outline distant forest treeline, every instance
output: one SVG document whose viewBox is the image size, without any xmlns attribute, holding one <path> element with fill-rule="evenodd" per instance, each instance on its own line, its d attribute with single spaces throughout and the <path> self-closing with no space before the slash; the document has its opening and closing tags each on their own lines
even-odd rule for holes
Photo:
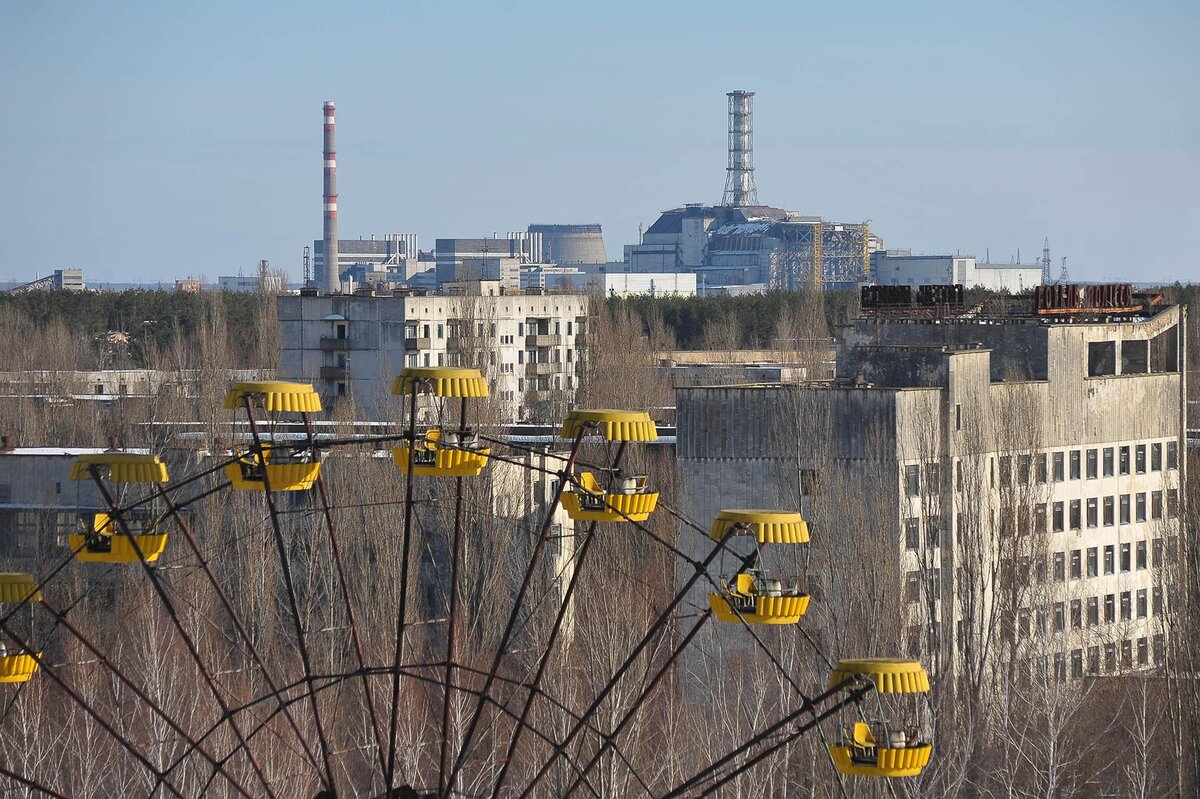
<svg viewBox="0 0 1200 799">
<path fill-rule="evenodd" d="M 202 331 L 225 338 L 236 367 L 269 367 L 276 359 L 265 351 L 277 346 L 278 335 L 274 298 L 265 294 L 221 292 L 197 294 L 165 291 L 133 290 L 121 292 L 36 291 L 17 294 L 0 294 L 0 327 L 6 327 L 19 338 L 22 330 L 32 334 L 56 331 L 76 340 L 78 369 L 93 366 L 137 368 L 161 364 L 162 354 L 190 348 Z M 824 338 L 858 314 L 858 291 L 846 290 L 822 293 L 818 304 L 810 293 L 776 291 L 738 296 L 605 298 L 604 311 L 613 316 L 631 314 L 640 320 L 655 349 L 789 349 L 788 337 Z M 1200 284 L 1163 286 L 1167 301 L 1200 308 Z M 968 291 L 967 303 L 979 302 L 984 292 Z M 1189 338 L 1196 341 L 1200 326 L 1193 323 Z M 1200 347 L 1192 346 L 1190 354 L 1197 358 Z"/>
<path fill-rule="evenodd" d="M 268 351 L 277 347 L 277 326 L 274 297 L 262 294 L 225 292 L 196 293 L 144 290 L 113 292 L 32 291 L 15 294 L 0 293 L 0 330 L 6 341 L 28 340 L 32 350 L 40 350 L 44 339 L 73 342 L 69 362 L 59 359 L 43 368 L 170 368 L 181 364 L 183 354 L 199 355 L 201 340 L 217 336 L 226 342 L 233 362 L 221 365 L 233 368 L 250 368 L 273 365 L 277 356 L 271 353 L 268 364 L 261 363 Z M 13 357 L 8 364 L 0 364 L 0 370 L 18 368 Z"/>
</svg>

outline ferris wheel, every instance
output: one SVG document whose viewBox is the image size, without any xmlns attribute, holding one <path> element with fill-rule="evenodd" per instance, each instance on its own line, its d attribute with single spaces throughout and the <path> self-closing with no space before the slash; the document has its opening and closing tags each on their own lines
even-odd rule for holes
<svg viewBox="0 0 1200 799">
<path fill-rule="evenodd" d="M 645 411 L 575 409 L 564 418 L 555 451 L 472 427 L 473 404 L 489 394 L 479 370 L 438 367 L 403 369 L 392 390 L 406 405 L 403 428 L 381 436 L 319 437 L 312 421 L 322 402 L 310 385 L 282 382 L 237 383 L 226 394 L 225 407 L 245 414 L 248 435 L 225 455 L 174 477 L 159 455 L 109 452 L 79 456 L 69 477 L 95 485 L 107 508 L 82 516 L 63 553 L 36 574 L 0 573 L 0 783 L 48 796 L 98 795 L 386 797 L 603 796 L 598 771 L 620 769 L 641 795 L 682 797 L 714 794 L 815 731 L 824 742 L 832 780 L 887 778 L 916 776 L 931 762 L 932 744 L 914 703 L 931 685 L 919 662 L 885 658 L 842 659 L 823 685 L 804 686 L 782 673 L 790 688 L 773 719 L 680 770 L 647 773 L 645 760 L 627 752 L 628 731 L 643 719 L 706 624 L 739 625 L 752 646 L 762 646 L 755 627 L 799 628 L 811 601 L 802 581 L 775 573 L 764 554 L 775 548 L 812 546 L 803 515 L 788 509 L 726 509 L 705 526 L 668 506 L 652 474 L 635 474 L 625 456 L 659 437 L 656 425 Z M 588 579 L 608 569 L 602 532 L 692 566 L 690 576 L 647 605 L 617 657 L 605 660 L 571 633 Z M 469 484 L 499 467 L 521 469 L 548 485 L 547 501 L 509 580 L 482 586 L 472 570 L 485 561 Z M 396 498 L 372 503 L 337 500 L 326 479 L 344 454 L 381 453 L 388 445 Z M 346 520 L 369 504 L 391 513 L 383 546 Z M 683 535 L 707 542 L 708 554 L 695 559 L 647 521 L 666 513 Z M 589 681 L 567 679 L 565 654 L 588 665 Z M 559 538 L 572 541 L 556 572 L 547 566 Z M 430 583 L 442 583 L 444 602 L 425 601 Z M 71 735 L 87 744 L 62 756 L 62 741 Z M 707 607 L 688 605 L 695 590 L 709 590 Z M 106 761 L 101 773 L 81 767 L 90 757 Z M 575 532 L 555 531 L 560 508 Z M 716 564 L 733 558 L 733 571 L 720 575 Z M 207 533 L 195 523 L 207 511 Z"/>
</svg>

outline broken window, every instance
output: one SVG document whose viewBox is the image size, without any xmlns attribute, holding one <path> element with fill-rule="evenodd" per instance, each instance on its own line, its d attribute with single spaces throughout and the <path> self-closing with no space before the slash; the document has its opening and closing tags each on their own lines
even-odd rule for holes
<svg viewBox="0 0 1200 799">
<path fill-rule="evenodd" d="M 1150 371 L 1155 373 L 1178 372 L 1178 326 L 1172 326 L 1150 340 L 1149 345 Z"/>
<path fill-rule="evenodd" d="M 1149 372 L 1149 354 L 1148 341 L 1142 340 L 1124 340 L 1121 346 L 1121 374 L 1144 374 Z"/>
<path fill-rule="evenodd" d="M 1089 342 L 1088 347 L 1088 373 L 1089 377 L 1107 376 L 1116 374 L 1116 343 L 1112 341 L 1104 341 L 1102 342 Z"/>
</svg>

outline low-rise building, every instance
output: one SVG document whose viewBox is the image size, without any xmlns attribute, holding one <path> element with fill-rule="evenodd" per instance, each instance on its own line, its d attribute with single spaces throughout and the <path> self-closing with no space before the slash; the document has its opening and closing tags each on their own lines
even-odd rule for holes
<svg viewBox="0 0 1200 799">
<path fill-rule="evenodd" d="M 981 288 L 991 291 L 1006 291 L 1012 293 L 1027 291 L 1041 284 L 1042 268 L 1041 264 L 1002 264 L 980 263 L 972 256 L 950 255 L 912 255 L 905 251 L 886 250 L 871 253 L 871 278 L 876 285 L 907 285 L 915 290 L 922 285 L 936 285 L 959 284 L 967 288 Z"/>
</svg>

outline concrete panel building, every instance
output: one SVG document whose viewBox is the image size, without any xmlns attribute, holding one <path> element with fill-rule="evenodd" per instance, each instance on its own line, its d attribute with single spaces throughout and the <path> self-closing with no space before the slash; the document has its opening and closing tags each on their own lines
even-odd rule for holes
<svg viewBox="0 0 1200 799">
<path fill-rule="evenodd" d="M 678 460 L 687 515 L 707 520 L 723 507 L 802 507 L 814 525 L 814 552 L 837 551 L 843 560 L 862 560 L 882 552 L 895 580 L 876 570 L 876 580 L 898 605 L 907 654 L 935 664 L 953 664 L 981 647 L 984 635 L 995 654 L 1062 680 L 1149 667 L 1159 662 L 1166 633 L 1161 606 L 1178 549 L 1180 488 L 1185 482 L 1185 313 L 1179 306 L 1147 306 L 1135 313 L 1052 319 L 1026 314 L 930 319 L 898 318 L 863 320 L 842 332 L 835 381 L 823 384 L 678 388 Z M 833 602 L 839 587 L 811 575 L 815 602 Z"/>
<path fill-rule="evenodd" d="M 498 284 L 484 282 L 468 293 L 427 296 L 280 296 L 277 306 L 282 346 L 279 370 L 281 378 L 312 382 L 324 398 L 349 397 L 361 406 L 369 419 L 387 418 L 393 412 L 390 391 L 394 377 L 405 366 L 478 366 L 489 380 L 492 394 L 506 403 L 511 420 L 553 396 L 569 399 L 578 385 L 579 362 L 586 356 L 583 334 L 590 306 L 586 295 L 503 294 Z"/>
</svg>

